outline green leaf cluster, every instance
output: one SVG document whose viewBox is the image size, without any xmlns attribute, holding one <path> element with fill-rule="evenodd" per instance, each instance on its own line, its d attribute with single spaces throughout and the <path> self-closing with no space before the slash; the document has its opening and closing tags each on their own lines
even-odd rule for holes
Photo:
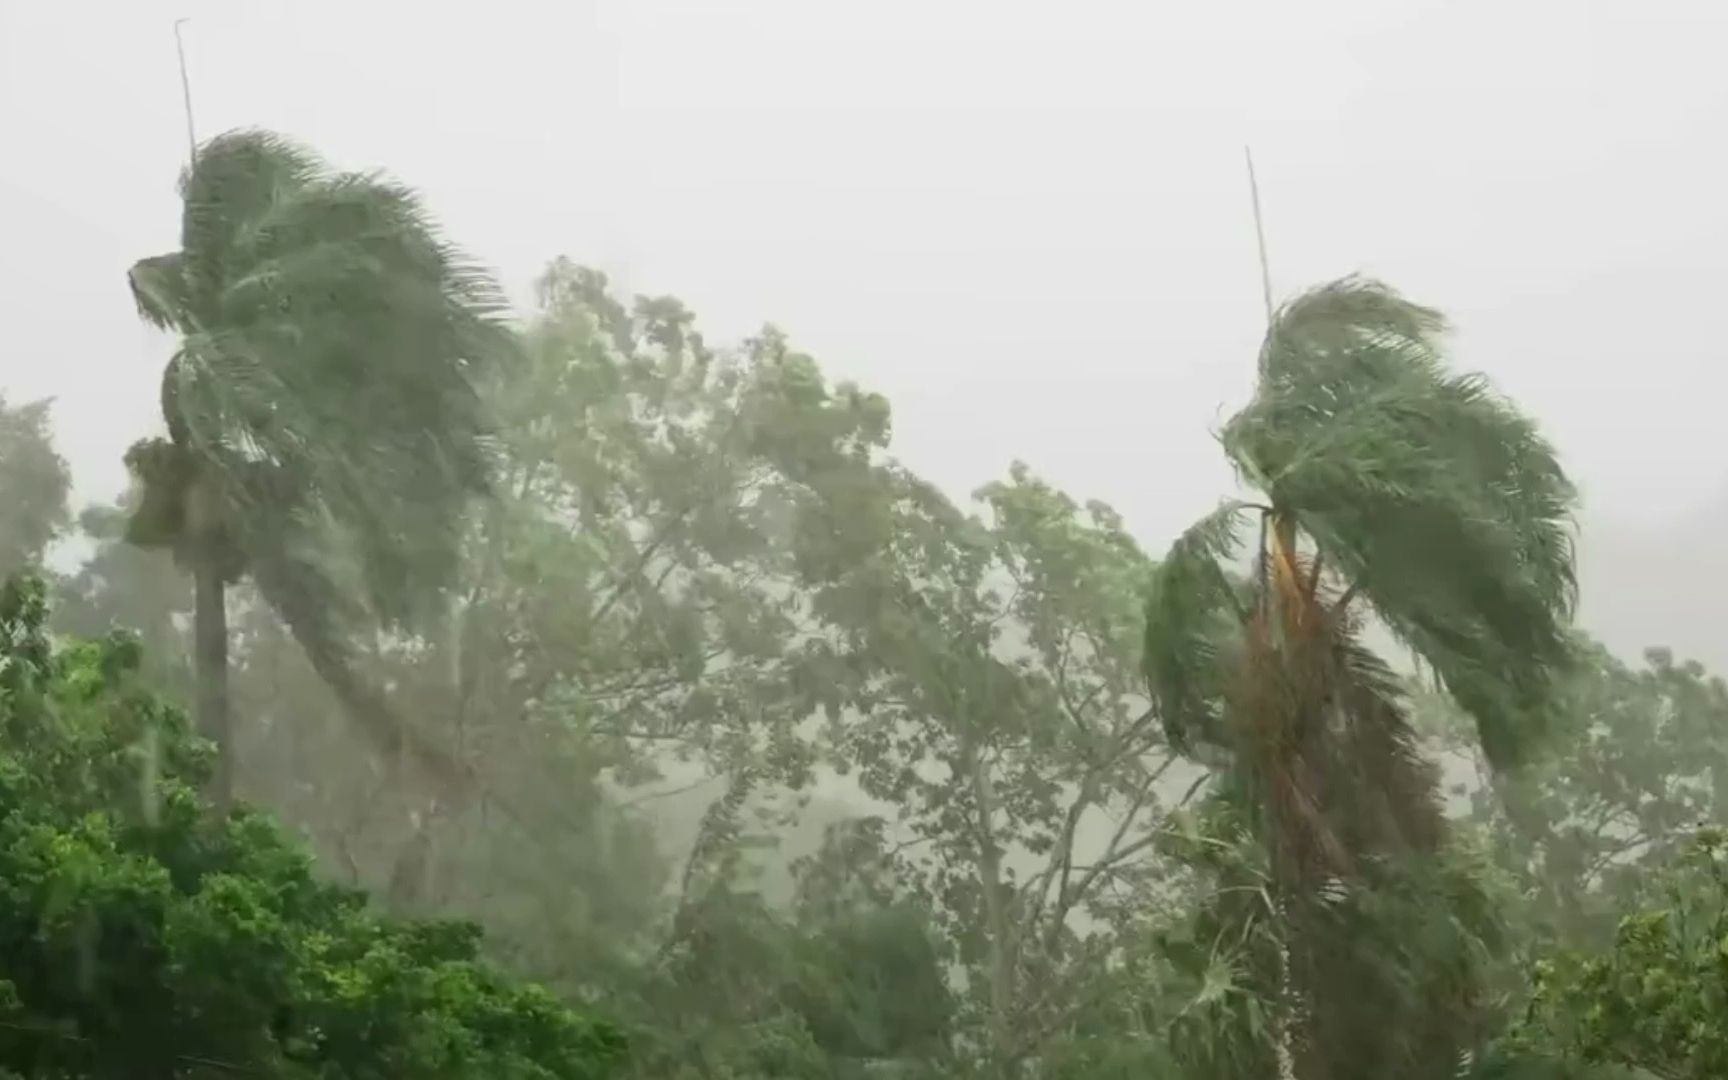
<svg viewBox="0 0 1728 1080">
<path fill-rule="evenodd" d="M 599 1077 L 607 1074 L 623 1050 L 617 1031 L 560 1003 L 545 991 L 510 979 L 479 958 L 477 931 L 466 924 L 390 920 L 370 911 L 362 895 L 319 882 L 307 856 L 254 811 L 215 818 L 195 793 L 209 750 L 188 735 L 183 717 L 139 684 L 137 645 L 126 637 L 54 644 L 45 631 L 45 589 L 33 579 L 13 579 L 0 594 L 0 1065 L 24 1076 L 212 1076 L 233 1073 L 288 1077 Z"/>
</svg>

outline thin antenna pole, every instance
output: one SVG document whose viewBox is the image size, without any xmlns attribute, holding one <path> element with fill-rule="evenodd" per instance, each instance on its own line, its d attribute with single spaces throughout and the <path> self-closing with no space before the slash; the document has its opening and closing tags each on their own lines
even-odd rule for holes
<svg viewBox="0 0 1728 1080">
<path fill-rule="evenodd" d="M 1300 1002 L 1292 979 L 1290 950 L 1287 943 L 1279 943 L 1279 978 L 1282 1007 L 1274 1015 L 1274 1051 L 1278 1080 L 1294 1080 L 1297 1074 L 1293 1043 L 1292 1020 L 1300 1015 Z M 1266 381 L 1271 356 L 1270 339 L 1275 322 L 1271 283 L 1260 197 L 1251 149 L 1247 144 L 1244 149 L 1258 249 L 1268 339 L 1263 343 L 1259 358 L 1259 372 L 1262 384 Z M 1260 516 L 1260 533 L 1256 567 L 1260 616 L 1264 621 L 1271 611 L 1273 596 L 1267 582 L 1269 567 L 1269 540 L 1284 546 L 1277 534 L 1283 530 L 1270 512 Z M 1278 916 L 1285 917 L 1288 913 L 1285 898 L 1280 895 L 1277 899 Z M 1288 546 L 1286 553 L 1294 556 L 1294 543 Z"/>
<path fill-rule="evenodd" d="M 181 26 L 190 19 L 184 17 L 174 20 L 173 26 L 181 80 L 189 149 L 188 168 L 195 164 L 197 149 L 192 100 L 184 47 L 181 32 Z"/>
<path fill-rule="evenodd" d="M 1268 325 L 1272 323 L 1274 314 L 1270 274 L 1260 197 L 1251 149 L 1245 145 L 1244 150 L 1257 240 L 1263 292 L 1263 298 Z"/>
</svg>

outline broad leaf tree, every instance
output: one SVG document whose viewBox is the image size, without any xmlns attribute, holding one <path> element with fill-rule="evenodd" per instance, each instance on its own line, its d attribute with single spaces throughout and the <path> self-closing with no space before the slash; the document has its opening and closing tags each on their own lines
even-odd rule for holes
<svg viewBox="0 0 1728 1080">
<path fill-rule="evenodd" d="M 807 584 L 857 558 L 843 501 L 878 484 L 875 461 L 888 437 L 888 411 L 879 397 L 826 381 L 818 367 L 770 330 L 730 350 L 707 345 L 689 312 L 672 299 L 616 297 L 601 276 L 562 261 L 548 269 L 516 363 L 480 386 L 499 433 L 493 498 L 471 508 L 447 610 L 420 633 L 370 640 L 355 660 L 371 684 L 389 688 L 394 713 L 425 741 L 449 748 L 480 794 L 462 801 L 421 770 L 393 784 L 333 716 L 331 698 L 247 587 L 237 591 L 235 692 L 251 719 L 242 789 L 309 829 L 335 866 L 412 910 L 458 910 L 480 918 L 540 976 L 585 989 L 614 973 L 615 955 L 658 950 L 680 894 L 700 895 L 729 845 L 724 813 L 704 815 L 703 804 L 735 789 L 748 819 L 766 798 L 794 810 L 787 793 L 808 783 L 815 753 L 798 727 L 837 692 L 812 672 L 811 642 L 822 633 Z M 650 815 L 664 824 L 658 846 L 644 834 Z M 667 872 L 656 845 L 686 865 Z"/>
<path fill-rule="evenodd" d="M 1646 906 L 1623 917 L 1610 944 L 1599 950 L 1564 950 L 1544 960 L 1536 970 L 1537 991 L 1528 1023 L 1514 1041 L 1532 1058 L 1545 1052 L 1564 1062 L 1623 1067 L 1628 1075 L 1700 1080 L 1728 1073 L 1728 1033 L 1721 1021 L 1728 1004 L 1728 963 L 1724 963 L 1728 939 L 1728 839 L 1719 828 L 1709 827 L 1696 832 L 1675 858 L 1654 873 L 1655 884 Z"/>
<path fill-rule="evenodd" d="M 48 544 L 71 523 L 67 505 L 70 477 L 65 460 L 55 451 L 49 429 L 49 401 L 13 406 L 0 396 L 0 505 L 6 509 L 0 515 L 0 576 L 38 566 Z"/>
<path fill-rule="evenodd" d="M 1519 777 L 1522 803 L 1542 824 L 1534 836 L 1526 837 L 1508 820 L 1502 800 L 1495 797 L 1492 770 L 1469 734 L 1470 720 L 1444 695 L 1423 695 L 1421 718 L 1435 737 L 1474 765 L 1476 776 L 1468 791 L 1471 822 L 1496 838 L 1500 859 L 1529 899 L 1519 912 L 1533 948 L 1558 942 L 1575 947 L 1606 946 L 1619 919 L 1650 900 L 1649 885 L 1690 842 L 1698 826 L 1728 826 L 1728 686 L 1695 662 L 1676 659 L 1668 649 L 1649 648 L 1639 664 L 1625 663 L 1594 642 L 1580 636 L 1577 661 L 1556 689 L 1551 736 L 1543 752 Z"/>
<path fill-rule="evenodd" d="M 845 694 L 826 727 L 832 762 L 885 809 L 876 828 L 900 876 L 916 884 L 965 973 L 967 1038 L 994 1075 L 1007 1075 L 1037 1057 L 1101 989 L 1158 878 L 1154 852 L 1163 812 L 1204 776 L 1169 754 L 1136 672 L 1142 591 L 1151 566 L 1112 509 L 1098 502 L 1082 506 L 1017 465 L 1008 479 L 979 492 L 980 514 L 968 516 L 909 473 L 862 510 L 876 533 L 865 558 L 817 595 L 819 608 L 842 632 L 826 661 L 827 681 Z"/>
<path fill-rule="evenodd" d="M 542 988 L 514 981 L 480 958 L 480 935 L 466 924 L 389 920 L 371 911 L 363 895 L 318 881 L 307 857 L 262 816 L 245 808 L 221 818 L 207 813 L 197 789 L 211 763 L 209 743 L 191 737 L 181 713 L 140 684 L 137 640 L 119 633 L 94 641 L 51 641 L 46 629 L 45 588 L 34 579 L 12 579 L 0 590 L 0 978 L 0 1074 L 37 1077 L 262 1075 L 296 1077 L 596 1078 L 614 1074 L 625 1049 L 616 1027 L 563 1005 Z"/>
</svg>

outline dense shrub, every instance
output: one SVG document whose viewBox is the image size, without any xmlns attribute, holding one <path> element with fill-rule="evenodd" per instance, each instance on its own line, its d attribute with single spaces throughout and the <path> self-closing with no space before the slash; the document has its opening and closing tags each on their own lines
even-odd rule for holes
<svg viewBox="0 0 1728 1080">
<path fill-rule="evenodd" d="M 307 856 L 263 815 L 244 809 L 218 818 L 197 795 L 209 754 L 178 712 L 141 686 L 137 645 L 121 635 L 98 641 L 52 643 L 44 629 L 45 595 L 39 582 L 17 578 L 0 589 L 0 1069 L 31 1077 L 179 1077 L 241 1075 L 330 1078 L 582 1078 L 607 1076 L 621 1056 L 621 1039 L 610 1024 L 574 1012 L 541 988 L 511 980 L 478 957 L 478 932 L 466 924 L 391 920 L 369 909 L 363 895 L 316 880 Z"/>
</svg>

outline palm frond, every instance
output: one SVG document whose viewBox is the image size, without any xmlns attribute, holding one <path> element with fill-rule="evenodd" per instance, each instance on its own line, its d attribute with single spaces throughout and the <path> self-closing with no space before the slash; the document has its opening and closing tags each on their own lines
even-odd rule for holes
<svg viewBox="0 0 1728 1080">
<path fill-rule="evenodd" d="M 1262 371 L 1274 382 L 1290 377 L 1306 381 L 1313 358 L 1319 354 L 1347 361 L 1365 342 L 1404 343 L 1427 348 L 1447 331 L 1447 322 L 1439 311 L 1409 302 L 1385 284 L 1358 276 L 1350 276 L 1314 288 L 1285 303 L 1270 322 L 1262 347 Z"/>
<path fill-rule="evenodd" d="M 132 277 L 144 316 L 186 334 L 180 355 L 164 375 L 164 407 L 176 441 L 192 447 L 220 476 L 238 514 L 252 514 L 282 495 L 262 478 L 292 473 L 305 509 L 338 518 L 363 552 L 367 591 L 376 613 L 392 623 L 409 619 L 418 598 L 434 595 L 453 570 L 459 520 L 469 500 L 487 492 L 493 464 L 492 430 L 475 382 L 516 357 L 517 343 L 504 319 L 505 300 L 492 275 L 445 241 L 414 191 L 373 173 L 331 173 L 309 151 L 269 133 L 242 130 L 208 142 L 182 184 L 186 205 L 182 253 L 140 263 Z"/>
<path fill-rule="evenodd" d="M 1327 646 L 1331 632 L 1326 620 L 1309 620 L 1290 626 L 1292 636 L 1273 634 L 1257 612 L 1246 636 L 1246 651 L 1238 674 L 1228 687 L 1226 703 L 1229 732 L 1237 761 L 1262 816 L 1262 835 L 1269 839 L 1275 872 L 1283 887 L 1309 894 L 1328 878 L 1353 872 L 1355 857 L 1331 810 L 1335 802 L 1332 731 L 1326 722 L 1333 707 L 1334 678 Z"/>
<path fill-rule="evenodd" d="M 225 280 L 233 276 L 234 253 L 243 246 L 249 230 L 277 204 L 322 178 L 325 170 L 314 154 L 293 141 L 268 131 L 250 129 L 227 132 L 202 144 L 192 166 L 181 176 L 180 189 L 183 206 L 181 249 L 188 257 L 188 274 L 212 292 Z"/>
<path fill-rule="evenodd" d="M 1335 694 L 1342 729 L 1334 746 L 1335 773 L 1328 785 L 1336 794 L 1357 846 L 1395 852 L 1431 853 L 1439 849 L 1446 829 L 1438 798 L 1438 771 L 1423 751 L 1420 737 L 1411 723 L 1403 684 L 1381 659 L 1352 636 L 1343 635 L 1337 645 L 1339 681 Z"/>
<path fill-rule="evenodd" d="M 1267 375 L 1254 400 L 1226 428 L 1225 446 L 1242 471 L 1262 483 L 1275 506 L 1296 518 L 1334 569 L 1365 597 L 1392 630 L 1419 652 L 1476 720 L 1485 749 L 1497 768 L 1514 764 L 1536 729 L 1554 671 L 1567 661 L 1567 628 L 1576 597 L 1571 531 L 1576 491 L 1532 422 L 1491 391 L 1484 378 L 1447 373 L 1439 347 L 1440 317 L 1375 283 L 1347 280 L 1310 293 L 1289 305 L 1269 333 Z"/>
<path fill-rule="evenodd" d="M 182 258 L 178 252 L 138 260 L 128 273 L 128 283 L 140 317 L 160 329 L 185 332 L 192 324 L 192 306 Z"/>
<path fill-rule="evenodd" d="M 1226 564 L 1240 546 L 1239 530 L 1248 509 L 1243 503 L 1229 501 L 1191 527 L 1177 540 L 1153 573 L 1148 591 L 1143 642 L 1143 670 L 1167 737 L 1180 752 L 1191 752 L 1197 740 L 1219 742 L 1225 690 L 1225 655 L 1239 636 L 1244 609 L 1238 584 L 1233 581 Z"/>
</svg>

